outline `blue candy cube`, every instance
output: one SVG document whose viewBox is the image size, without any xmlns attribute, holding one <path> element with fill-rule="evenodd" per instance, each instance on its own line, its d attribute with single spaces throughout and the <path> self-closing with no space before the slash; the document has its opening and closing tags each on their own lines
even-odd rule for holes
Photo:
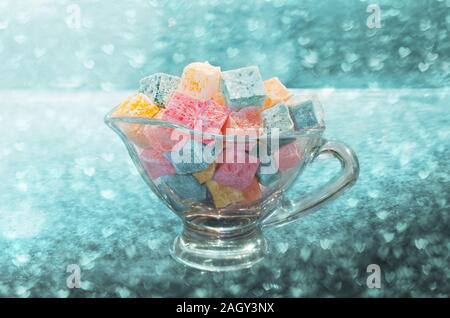
<svg viewBox="0 0 450 318">
<path fill-rule="evenodd" d="M 258 169 L 256 175 L 258 179 L 259 183 L 265 186 L 269 186 L 271 184 L 278 182 L 281 178 L 281 174 L 273 165 L 271 168 L 271 164 L 267 164 L 269 165 L 261 165 Z M 276 170 L 275 172 L 272 170 Z"/>
<path fill-rule="evenodd" d="M 182 200 L 202 201 L 206 199 L 207 193 L 206 188 L 198 182 L 196 178 L 191 175 L 168 175 L 160 177 L 160 182 L 166 186 L 178 196 Z"/>
<path fill-rule="evenodd" d="M 239 109 L 248 106 L 262 106 L 266 98 L 264 86 L 259 69 L 255 66 L 251 66 L 243 68 L 222 72 L 221 85 L 221 90 L 228 106 L 233 109 Z"/>
<path fill-rule="evenodd" d="M 325 124 L 323 118 L 323 110 L 319 102 L 316 100 L 308 98 L 309 99 L 302 98 L 298 96 L 294 96 L 286 102 L 288 106 L 296 129 L 298 130 L 319 129 L 325 129 Z"/>
<path fill-rule="evenodd" d="M 270 134 L 272 129 L 278 128 L 280 133 L 286 132 L 294 130 L 294 122 L 293 122 L 290 114 L 289 109 L 285 104 L 281 103 L 265 110 L 261 113 L 263 119 L 264 131 L 268 134 Z"/>
<path fill-rule="evenodd" d="M 171 94 L 176 90 L 179 85 L 180 81 L 179 77 L 163 73 L 157 73 L 144 78 L 140 81 L 140 85 L 139 92 L 143 93 L 147 96 L 156 104 L 161 107 L 165 107 L 166 104 Z"/>
<path fill-rule="evenodd" d="M 206 151 L 207 146 L 193 139 L 191 139 L 183 145 L 180 149 L 165 153 L 165 157 L 171 162 L 175 169 L 178 174 L 188 174 L 200 171 L 207 169 L 214 159 L 214 153 L 212 154 L 212 158 L 208 158 Z"/>
</svg>

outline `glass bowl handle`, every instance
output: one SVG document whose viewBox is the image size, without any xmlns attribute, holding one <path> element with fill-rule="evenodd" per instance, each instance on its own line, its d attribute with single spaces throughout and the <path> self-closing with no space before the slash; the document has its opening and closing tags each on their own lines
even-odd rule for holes
<svg viewBox="0 0 450 318">
<path fill-rule="evenodd" d="M 329 140 L 323 140 L 323 144 L 313 159 L 314 161 L 319 155 L 330 154 L 341 162 L 341 169 L 339 173 L 325 184 L 317 189 L 301 198 L 297 201 L 290 200 L 285 197 L 281 198 L 281 207 L 268 215 L 261 221 L 263 227 L 282 226 L 316 210 L 325 203 L 339 196 L 345 190 L 352 186 L 357 179 L 359 174 L 359 163 L 355 153 L 349 146 L 339 141 Z"/>
</svg>

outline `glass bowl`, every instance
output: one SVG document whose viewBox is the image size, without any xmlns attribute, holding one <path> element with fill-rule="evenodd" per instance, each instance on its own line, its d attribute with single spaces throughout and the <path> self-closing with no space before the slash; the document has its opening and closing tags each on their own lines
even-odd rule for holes
<svg viewBox="0 0 450 318">
<path fill-rule="evenodd" d="M 183 222 L 183 231 L 175 239 L 170 249 L 171 255 L 183 264 L 203 270 L 218 271 L 246 268 L 263 259 L 267 252 L 267 243 L 262 229 L 286 224 L 315 210 L 329 200 L 335 198 L 356 181 L 359 173 L 358 159 L 353 151 L 344 143 L 322 138 L 324 127 L 302 131 L 283 133 L 273 129 L 269 134 L 258 131 L 245 134 L 233 133 L 224 135 L 204 134 L 196 130 L 159 120 L 129 117 L 112 117 L 114 110 L 105 116 L 105 123 L 120 136 L 140 174 L 150 188 Z M 338 174 L 321 187 L 295 201 L 287 199 L 284 194 L 299 178 L 304 168 L 321 154 L 330 154 L 339 160 L 342 168 Z"/>
</svg>

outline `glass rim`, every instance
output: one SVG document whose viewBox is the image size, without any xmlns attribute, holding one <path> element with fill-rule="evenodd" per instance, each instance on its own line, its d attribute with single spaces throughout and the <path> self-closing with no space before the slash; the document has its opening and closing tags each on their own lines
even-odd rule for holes
<svg viewBox="0 0 450 318">
<path fill-rule="evenodd" d="M 127 116 L 111 116 L 115 109 L 114 107 L 104 118 L 105 123 L 109 126 L 119 123 L 138 124 L 154 126 L 159 126 L 167 128 L 177 129 L 186 134 L 202 137 L 206 139 L 211 139 L 227 141 L 234 141 L 236 137 L 242 136 L 246 137 L 246 141 L 257 141 L 261 139 L 269 139 L 271 138 L 270 134 L 264 133 L 257 136 L 242 135 L 236 134 L 230 135 L 226 135 L 204 132 L 184 126 L 180 124 L 173 123 L 159 119 Z M 285 139 L 312 136 L 316 135 L 320 137 L 326 128 L 322 125 L 321 127 L 304 130 L 297 130 L 280 132 L 278 135 L 278 139 Z"/>
</svg>

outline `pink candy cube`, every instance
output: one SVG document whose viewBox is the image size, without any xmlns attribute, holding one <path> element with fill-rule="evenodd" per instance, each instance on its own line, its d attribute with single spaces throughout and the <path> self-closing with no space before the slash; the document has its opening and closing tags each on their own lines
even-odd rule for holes
<svg viewBox="0 0 450 318">
<path fill-rule="evenodd" d="M 162 153 L 156 150 L 150 148 L 141 152 L 140 156 L 142 163 L 144 167 L 151 179 L 156 179 L 162 176 L 167 175 L 171 175 L 175 174 L 175 170 L 171 163 L 162 155 Z"/>
<path fill-rule="evenodd" d="M 178 140 L 172 140 L 171 136 L 174 130 L 173 128 L 163 127 L 159 125 L 146 125 L 143 129 L 143 133 L 150 147 L 161 152 L 166 152 L 171 151 L 173 147 L 177 144 Z M 154 119 L 161 119 L 166 110 L 162 109 L 159 114 Z"/>
<path fill-rule="evenodd" d="M 223 129 L 223 133 L 229 136 L 236 136 L 241 137 L 235 141 L 239 144 L 244 144 L 244 146 L 247 151 L 253 148 L 257 143 L 256 141 L 251 141 L 249 140 L 256 139 L 258 135 L 260 135 L 262 131 L 261 122 L 261 107 L 246 107 L 237 112 L 231 112 L 228 117 L 228 119 Z"/>
<path fill-rule="evenodd" d="M 259 160 L 245 153 L 242 162 L 238 162 L 238 155 L 236 154 L 234 159 L 227 157 L 225 152 L 225 158 L 224 163 L 219 164 L 213 179 L 214 180 L 219 183 L 239 190 L 243 190 L 247 188 L 251 185 L 254 178 L 256 174 L 259 164 Z"/>
<path fill-rule="evenodd" d="M 277 160 L 278 165 L 281 172 L 283 172 L 291 168 L 298 166 L 300 162 L 302 156 L 300 152 L 299 148 L 295 143 L 291 143 L 289 144 L 281 147 L 277 153 L 275 153 L 275 157 Z"/>
<path fill-rule="evenodd" d="M 153 149 L 163 152 L 171 151 L 173 147 L 177 144 L 177 140 L 171 140 L 171 136 L 174 129 L 160 126 L 156 125 L 145 125 L 143 132 L 150 144 Z"/>
<path fill-rule="evenodd" d="M 200 101 L 184 93 L 180 92 L 174 92 L 167 103 L 166 108 L 161 117 L 161 119 L 172 123 L 184 125 L 188 128 L 192 129 L 194 126 L 196 117 L 199 110 L 200 105 Z"/>
<path fill-rule="evenodd" d="M 261 112 L 261 107 L 246 107 L 237 112 L 231 112 L 225 125 L 224 129 L 230 128 L 235 130 L 232 134 L 240 134 L 239 130 L 244 134 L 250 131 L 259 134 L 261 130 L 262 123 Z"/>
<path fill-rule="evenodd" d="M 223 126 L 227 119 L 229 113 L 227 108 L 217 103 L 212 100 L 208 100 L 200 102 L 200 106 L 195 122 L 195 129 L 204 133 L 216 134 L 220 134 Z"/>
<path fill-rule="evenodd" d="M 244 204 L 245 203 L 250 203 L 258 200 L 261 199 L 262 195 L 261 188 L 257 178 L 254 178 L 251 183 L 250 186 L 243 190 L 242 192 L 245 198 Z"/>
</svg>

